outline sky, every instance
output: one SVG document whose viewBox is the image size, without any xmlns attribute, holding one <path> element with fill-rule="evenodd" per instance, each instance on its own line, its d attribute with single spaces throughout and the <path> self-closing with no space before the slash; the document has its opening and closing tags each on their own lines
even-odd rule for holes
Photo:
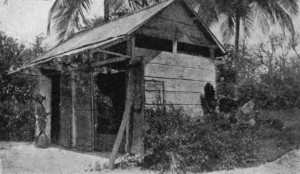
<svg viewBox="0 0 300 174">
<path fill-rule="evenodd" d="M 27 45 L 30 45 L 30 43 L 34 43 L 36 36 L 42 36 L 47 37 L 47 28 L 48 12 L 53 4 L 54 0 L 8 0 L 8 5 L 3 5 L 4 0 L 0 0 L 0 30 L 5 32 L 7 35 L 12 37 Z M 102 9 L 103 0 L 94 0 L 93 4 L 93 8 L 91 10 L 92 15 L 103 15 L 103 7 Z M 55 36 L 49 36 L 46 41 L 51 45 L 55 40 Z"/>
<path fill-rule="evenodd" d="M 47 29 L 47 24 L 48 12 L 52 5 L 55 0 L 7 0 L 9 1 L 7 5 L 3 5 L 4 0 L 0 0 L 0 30 L 5 32 L 9 36 L 13 37 L 26 45 L 29 45 L 34 42 L 36 36 L 42 36 L 46 37 Z M 249 40 L 249 44 L 256 44 L 264 41 L 267 39 L 267 35 L 262 33 L 258 30 L 254 30 L 251 39 Z M 92 15 L 97 15 L 95 16 L 103 15 L 103 0 L 94 0 L 91 11 Z M 54 46 L 55 42 L 55 38 L 53 35 L 47 38 L 45 41 L 49 47 Z M 219 31 L 219 27 L 213 26 L 211 28 L 213 32 L 222 43 L 221 35 Z M 295 29 L 299 31 L 300 27 L 300 18 L 296 17 L 294 20 L 295 25 Z M 273 31 L 278 32 L 278 27 L 273 27 L 270 33 Z"/>
</svg>

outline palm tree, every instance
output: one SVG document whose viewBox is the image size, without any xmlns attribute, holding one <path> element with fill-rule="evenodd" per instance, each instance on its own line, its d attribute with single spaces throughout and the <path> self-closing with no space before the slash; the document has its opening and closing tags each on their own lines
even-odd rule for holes
<svg viewBox="0 0 300 174">
<path fill-rule="evenodd" d="M 294 32 L 294 28 L 293 23 L 291 16 L 298 14 L 298 0 L 190 0 L 199 14 L 204 20 L 208 25 L 221 19 L 221 31 L 223 35 L 223 40 L 228 42 L 234 35 L 234 42 L 236 53 L 239 49 L 239 44 L 241 32 L 241 28 L 246 38 L 250 36 L 255 23 L 256 21 L 264 33 L 270 30 L 270 24 L 274 24 L 279 23 L 283 29 L 287 28 L 293 36 Z"/>
<path fill-rule="evenodd" d="M 88 13 L 92 4 L 92 0 L 55 0 L 49 12 L 48 17 L 48 24 L 47 31 L 49 36 L 51 30 L 51 26 L 54 21 L 55 29 L 58 34 L 58 40 L 62 41 L 68 38 L 78 31 L 82 28 L 88 28 L 85 26 L 94 26 L 87 19 L 85 15 Z M 110 9 L 113 13 L 109 13 L 110 15 L 114 16 L 118 16 L 127 12 L 143 8 L 152 4 L 161 1 L 159 0 L 104 0 L 105 8 L 106 10 Z M 105 20 L 105 18 L 99 18 L 94 20 L 98 22 L 96 23 L 101 23 L 101 20 Z M 106 14 L 109 11 L 105 11 Z M 120 11 L 117 13 L 115 12 Z"/>
</svg>

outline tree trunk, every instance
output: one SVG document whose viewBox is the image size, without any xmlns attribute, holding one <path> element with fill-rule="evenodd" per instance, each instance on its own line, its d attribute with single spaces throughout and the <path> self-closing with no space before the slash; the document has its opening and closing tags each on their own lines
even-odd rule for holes
<svg viewBox="0 0 300 174">
<path fill-rule="evenodd" d="M 105 22 L 109 21 L 109 0 L 104 0 L 104 20 Z"/>
<path fill-rule="evenodd" d="M 238 53 L 239 49 L 239 45 L 240 31 L 240 22 L 241 18 L 240 17 L 239 12 L 236 12 L 236 19 L 235 34 L 235 52 Z"/>
</svg>

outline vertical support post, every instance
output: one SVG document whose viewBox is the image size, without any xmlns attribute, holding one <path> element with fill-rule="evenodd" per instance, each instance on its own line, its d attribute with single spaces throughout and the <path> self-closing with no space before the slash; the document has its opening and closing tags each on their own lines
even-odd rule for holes
<svg viewBox="0 0 300 174">
<path fill-rule="evenodd" d="M 133 81 L 132 76 L 132 72 L 130 71 L 128 75 L 127 87 L 126 98 L 125 110 L 123 115 L 121 124 L 117 135 L 110 158 L 108 167 L 111 171 L 114 167 L 114 165 L 117 153 L 121 144 L 125 131 L 126 127 L 127 128 L 129 120 L 130 120 L 131 110 L 133 102 L 133 92 L 132 85 Z"/>
<path fill-rule="evenodd" d="M 215 48 L 210 48 L 210 57 L 213 61 L 215 58 Z"/>
<path fill-rule="evenodd" d="M 130 112 L 129 121 L 127 122 L 126 129 L 126 139 L 125 150 L 127 153 L 131 153 L 132 140 L 133 132 L 133 116 Z M 134 35 L 131 35 L 127 40 L 127 54 L 132 57 L 131 58 L 130 62 L 133 62 L 135 57 L 134 56 L 135 39 Z M 132 80 L 129 78 L 133 78 L 132 69 L 130 69 L 128 73 L 128 78 L 127 80 L 128 82 Z M 127 88 L 130 88 L 128 87 L 134 84 L 129 84 L 128 83 Z M 130 82 L 133 83 L 133 82 L 134 81 Z M 132 95 L 134 95 L 133 93 Z"/>
<path fill-rule="evenodd" d="M 104 20 L 105 22 L 109 21 L 109 0 L 104 0 L 104 7 L 103 5 L 104 9 Z"/>
<path fill-rule="evenodd" d="M 94 150 L 95 148 L 95 134 L 96 136 L 95 130 L 96 132 L 95 125 L 95 99 L 94 101 L 95 93 L 95 85 L 94 76 L 92 71 L 89 72 L 90 79 L 90 83 L 91 89 L 90 88 L 91 94 L 91 125 L 92 133 L 91 131 L 92 142 L 91 149 Z"/>
<path fill-rule="evenodd" d="M 73 70 L 71 73 L 71 80 L 72 96 L 72 140 L 71 147 L 76 147 L 77 135 L 77 122 L 75 106 L 76 96 L 76 86 L 75 77 L 75 73 Z"/>
<path fill-rule="evenodd" d="M 212 62 L 213 60 L 215 67 L 215 77 L 214 86 L 216 90 L 217 88 L 216 89 L 217 80 L 217 72 L 216 74 L 217 71 L 215 63 L 216 65 L 215 61 L 216 63 L 215 58 L 215 48 L 210 48 L 210 57 Z"/>
<path fill-rule="evenodd" d="M 171 52 L 176 53 L 177 53 L 177 50 L 178 44 L 177 40 L 173 40 L 173 51 Z"/>
</svg>

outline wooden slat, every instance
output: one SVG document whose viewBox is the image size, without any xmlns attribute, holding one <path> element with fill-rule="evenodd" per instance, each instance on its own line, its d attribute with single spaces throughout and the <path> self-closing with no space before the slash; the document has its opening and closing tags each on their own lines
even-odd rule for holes
<svg viewBox="0 0 300 174">
<path fill-rule="evenodd" d="M 146 90 L 158 90 L 158 89 L 162 90 L 163 86 L 162 85 L 164 84 L 165 91 L 169 91 L 188 92 L 198 92 L 203 93 L 204 91 L 204 87 L 207 82 L 195 81 L 189 81 L 177 79 L 164 79 L 152 78 L 146 77 Z M 160 81 L 162 82 L 156 82 L 152 80 Z"/>
<path fill-rule="evenodd" d="M 94 67 L 103 66 L 109 64 L 120 62 L 125 61 L 130 59 L 127 57 L 116 57 L 118 58 L 113 58 L 100 61 L 92 63 L 92 65 L 90 66 Z"/>
<path fill-rule="evenodd" d="M 204 81 L 211 81 L 215 79 L 215 72 L 213 71 L 204 70 L 191 68 L 178 67 L 172 66 L 163 65 L 155 64 L 148 64 L 145 69 L 145 76 L 149 76 L 167 78 L 182 79 L 186 79 Z"/>
<path fill-rule="evenodd" d="M 176 104 L 176 105 L 180 104 L 185 105 L 189 105 L 193 104 L 195 105 L 199 105 L 201 104 L 200 95 L 202 93 L 197 93 L 179 92 L 171 92 L 165 91 L 164 93 L 164 99 L 166 104 Z M 158 104 L 162 104 L 162 101 L 158 101 L 157 100 L 158 96 L 157 98 L 158 94 L 160 98 L 163 98 L 162 93 L 162 91 L 147 91 L 145 92 L 146 100 L 146 104 L 155 104 L 158 102 Z"/>
<path fill-rule="evenodd" d="M 132 73 L 129 72 L 127 86 L 127 92 L 126 99 L 125 110 L 123 115 L 121 124 L 117 135 L 110 158 L 108 167 L 111 171 L 114 167 L 114 165 L 117 153 L 120 147 L 125 131 L 127 125 L 129 120 L 130 120 L 130 114 L 133 103 L 133 92 L 132 94 L 133 89 L 132 82 L 133 84 Z"/>
<path fill-rule="evenodd" d="M 77 135 L 77 123 L 75 107 L 76 95 L 76 89 L 75 76 L 75 72 L 71 72 L 71 80 L 72 96 L 72 147 L 76 147 Z"/>
<path fill-rule="evenodd" d="M 136 56 L 145 56 L 145 59 L 146 63 L 165 64 L 165 65 L 178 66 L 190 68 L 197 68 L 201 69 L 214 70 L 214 61 L 209 58 L 199 56 L 195 56 L 184 54 L 177 54 L 166 52 L 151 50 L 140 48 L 135 48 L 136 52 Z"/>
<path fill-rule="evenodd" d="M 90 55 L 94 54 L 95 52 L 99 52 L 111 55 L 122 57 L 130 58 L 130 56 L 121 54 L 119 53 L 114 52 L 105 50 L 99 48 L 92 50 L 90 53 Z"/>
</svg>

